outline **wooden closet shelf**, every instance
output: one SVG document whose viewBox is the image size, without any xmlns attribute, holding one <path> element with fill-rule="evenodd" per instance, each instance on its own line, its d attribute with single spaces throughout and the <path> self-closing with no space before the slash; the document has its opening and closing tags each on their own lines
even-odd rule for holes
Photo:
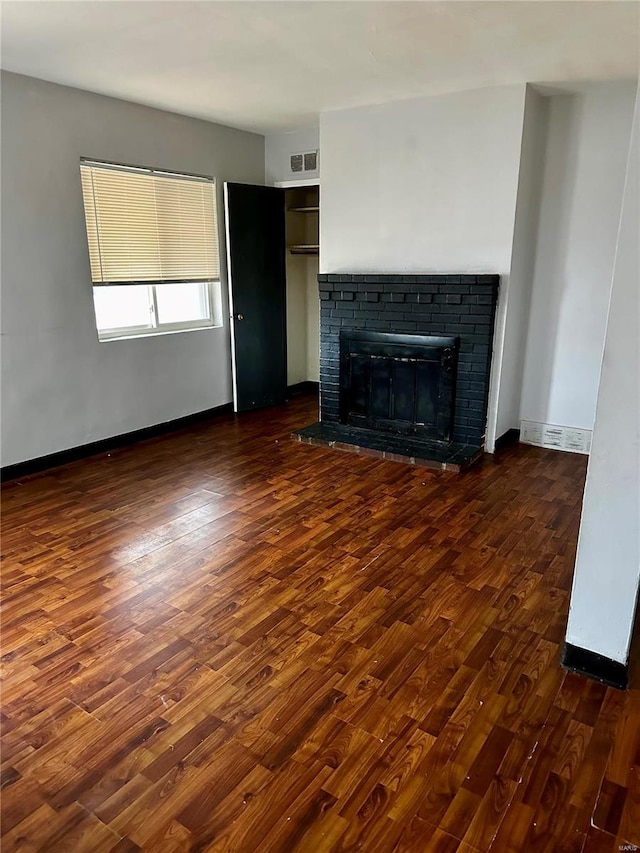
<svg viewBox="0 0 640 853">
<path fill-rule="evenodd" d="M 293 245 L 289 247 L 289 251 L 293 254 L 319 254 L 319 245 L 313 244 L 301 244 L 297 245 Z"/>
</svg>

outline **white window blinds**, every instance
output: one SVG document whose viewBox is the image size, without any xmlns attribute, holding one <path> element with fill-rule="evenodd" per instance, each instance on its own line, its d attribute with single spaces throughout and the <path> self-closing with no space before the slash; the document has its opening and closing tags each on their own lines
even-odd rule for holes
<svg viewBox="0 0 640 853">
<path fill-rule="evenodd" d="M 80 166 L 92 279 L 95 284 L 116 284 L 140 282 L 171 282 L 219 280 L 218 230 L 214 182 L 209 179 L 82 161 Z"/>
</svg>

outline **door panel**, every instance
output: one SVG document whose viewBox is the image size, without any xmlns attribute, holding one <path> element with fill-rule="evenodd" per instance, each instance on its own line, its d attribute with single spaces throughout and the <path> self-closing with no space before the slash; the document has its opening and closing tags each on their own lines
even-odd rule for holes
<svg viewBox="0 0 640 853">
<path fill-rule="evenodd" d="M 231 313 L 234 410 L 240 412 L 284 402 L 286 395 L 286 303 L 284 190 L 278 188 L 224 183 L 227 242 L 229 297 Z"/>
</svg>

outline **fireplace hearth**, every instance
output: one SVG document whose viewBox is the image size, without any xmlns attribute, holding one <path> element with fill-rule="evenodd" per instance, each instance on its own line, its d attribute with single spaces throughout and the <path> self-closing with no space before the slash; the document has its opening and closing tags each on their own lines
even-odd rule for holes
<svg viewBox="0 0 640 853">
<path fill-rule="evenodd" d="M 484 445 L 491 359 L 499 277 L 495 275 L 461 275 L 323 274 L 318 277 L 321 309 L 320 380 L 320 422 L 300 430 L 295 435 L 300 441 L 389 458 L 457 471 L 481 456 Z"/>
</svg>

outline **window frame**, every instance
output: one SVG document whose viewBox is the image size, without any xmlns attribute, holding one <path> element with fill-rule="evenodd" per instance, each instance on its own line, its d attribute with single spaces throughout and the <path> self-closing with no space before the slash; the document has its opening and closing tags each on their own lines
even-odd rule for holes
<svg viewBox="0 0 640 853">
<path fill-rule="evenodd" d="M 158 284 L 149 282 L 142 282 L 130 283 L 124 286 L 145 286 L 151 289 L 150 308 L 150 314 L 155 320 L 156 325 L 142 326 L 127 326 L 112 328 L 99 328 L 97 324 L 97 317 L 94 305 L 94 314 L 99 342 L 157 336 L 182 332 L 224 327 L 224 318 L 221 302 L 221 279 L 212 279 L 207 281 L 186 280 L 182 282 L 163 282 Z M 158 319 L 158 309 L 155 288 L 159 286 L 169 287 L 175 284 L 199 284 L 204 285 L 208 311 L 208 319 L 200 319 L 189 321 L 181 321 L 174 323 L 161 323 Z M 92 290 L 112 286 L 93 283 Z M 216 285 L 218 290 L 217 295 L 215 291 Z"/>
<path fill-rule="evenodd" d="M 146 286 L 149 290 L 150 324 L 146 325 L 100 328 L 94 302 L 93 308 L 97 335 L 100 342 L 159 336 L 168 334 L 224 327 L 224 313 L 222 301 L 222 269 L 217 269 L 220 274 L 217 278 L 205 279 L 181 279 L 152 281 L 100 282 L 91 280 L 92 296 L 98 288 L 117 286 Z M 160 322 L 156 287 L 168 287 L 178 284 L 197 284 L 204 285 L 204 293 L 206 301 L 207 317 L 194 320 L 186 320 L 175 322 Z M 216 224 L 217 258 L 221 259 L 220 231 L 219 226 L 217 180 L 211 176 L 153 167 L 119 163 L 80 156 L 80 166 L 93 166 L 103 169 L 185 179 L 208 183 L 211 185 L 214 220 Z M 88 243 L 89 235 L 84 233 Z"/>
</svg>

